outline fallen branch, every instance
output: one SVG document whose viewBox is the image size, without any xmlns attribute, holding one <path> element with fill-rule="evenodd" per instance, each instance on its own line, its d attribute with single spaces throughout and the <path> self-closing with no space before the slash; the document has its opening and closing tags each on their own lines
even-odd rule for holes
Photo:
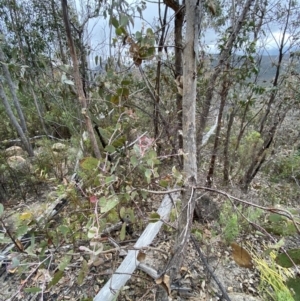
<svg viewBox="0 0 300 301">
<path fill-rule="evenodd" d="M 17 238 L 22 244 L 26 239 L 31 232 L 35 230 L 37 226 L 41 227 L 45 226 L 48 222 L 56 216 L 67 203 L 67 196 L 65 195 L 60 195 L 45 211 L 45 213 L 36 218 L 35 223 L 30 227 L 28 227 L 28 229 L 25 234 Z M 13 239 L 13 243 L 12 243 L 5 247 L 5 249 L 0 252 L 0 276 L 2 275 L 3 269 L 1 269 L 1 267 L 3 263 L 3 261 L 10 261 L 10 258 L 8 258 L 8 255 L 13 248 L 17 246 Z M 25 250 L 26 253 L 26 246 L 23 246 Z"/>
<path fill-rule="evenodd" d="M 205 257 L 192 234 L 191 236 L 190 236 L 192 240 L 196 250 L 198 253 L 201 259 L 201 260 L 212 277 L 218 286 L 220 290 L 222 293 L 222 297 L 228 301 L 232 301 L 231 300 L 222 284 L 221 283 L 218 279 L 209 265 Z"/>
<path fill-rule="evenodd" d="M 246 205 L 261 209 L 265 211 L 266 211 L 278 214 L 286 217 L 292 221 L 298 233 L 300 234 L 300 230 L 298 226 L 300 223 L 294 219 L 293 215 L 287 210 L 279 208 L 271 207 L 267 207 L 252 203 L 233 196 L 227 193 L 226 192 L 211 188 L 205 187 L 196 187 L 196 189 L 206 190 L 207 191 L 214 192 L 227 197 L 228 199 L 237 201 Z"/>
<path fill-rule="evenodd" d="M 94 301 L 109 301 L 114 300 L 115 296 L 121 289 L 131 277 L 131 276 L 134 271 L 139 265 L 139 261 L 137 260 L 137 256 L 140 250 L 129 250 L 128 254 L 119 267 L 96 296 L 95 295 Z M 169 216 L 172 207 L 173 201 L 171 201 L 179 196 L 179 192 L 171 196 L 169 195 L 165 196 L 157 212 L 160 216 L 160 221 L 153 223 L 148 224 L 148 225 L 134 246 L 134 248 L 140 249 L 141 248 L 146 247 L 151 244 L 163 224 L 163 220 L 167 220 Z"/>
</svg>

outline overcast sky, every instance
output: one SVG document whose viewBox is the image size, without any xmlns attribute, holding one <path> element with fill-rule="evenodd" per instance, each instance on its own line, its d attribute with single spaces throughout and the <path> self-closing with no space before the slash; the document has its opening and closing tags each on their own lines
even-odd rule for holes
<svg viewBox="0 0 300 301">
<path fill-rule="evenodd" d="M 107 56 L 108 54 L 109 32 L 108 19 L 105 20 L 101 19 L 96 22 L 93 19 L 89 24 L 89 32 L 91 36 L 92 47 L 98 55 Z M 146 28 L 154 24 L 158 17 L 158 4 L 156 3 L 147 2 L 147 7 L 143 14 L 145 21 L 142 20 L 138 17 L 136 17 L 134 22 L 135 24 L 134 28 L 131 28 L 132 32 L 133 33 L 142 28 L 143 25 Z M 279 29 L 273 26 L 271 34 L 270 32 L 270 28 L 265 28 L 266 35 L 263 39 L 259 41 L 259 44 L 263 45 L 266 50 L 265 53 L 271 55 L 278 54 L 278 46 L 277 44 L 281 36 L 281 33 Z M 205 35 L 203 39 L 204 44 L 208 47 L 204 50 L 211 53 L 218 53 L 216 46 L 218 36 L 216 34 L 213 30 L 208 30 Z M 169 8 L 169 17 L 173 16 L 173 11 Z M 173 19 L 170 23 L 173 29 Z M 113 29 L 113 35 L 114 33 L 114 27 Z M 135 14 L 138 16 L 138 13 Z"/>
</svg>

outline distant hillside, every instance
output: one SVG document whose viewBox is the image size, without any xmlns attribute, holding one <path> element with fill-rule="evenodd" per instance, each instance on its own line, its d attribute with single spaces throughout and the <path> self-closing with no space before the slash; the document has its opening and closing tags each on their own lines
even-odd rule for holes
<svg viewBox="0 0 300 301">
<path fill-rule="evenodd" d="M 276 70 L 276 65 L 278 61 L 278 56 L 276 55 L 269 56 L 265 55 L 267 56 L 262 56 L 261 59 L 260 66 L 258 66 L 260 72 L 259 73 L 259 81 L 262 82 L 269 82 L 274 78 Z M 235 62 L 236 66 L 238 66 L 242 64 L 244 59 L 243 56 L 235 55 L 233 61 Z M 283 59 L 282 66 L 282 71 L 284 71 L 287 67 L 290 59 L 289 55 L 285 55 Z M 214 67 L 217 65 L 218 61 L 218 55 L 211 55 L 212 57 L 212 66 Z M 299 64 L 296 69 L 297 70 L 295 71 L 300 73 L 300 69 Z"/>
</svg>

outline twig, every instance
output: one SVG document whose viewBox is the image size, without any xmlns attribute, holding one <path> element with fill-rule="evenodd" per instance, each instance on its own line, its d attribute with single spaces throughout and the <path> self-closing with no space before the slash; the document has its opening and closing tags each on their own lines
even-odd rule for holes
<svg viewBox="0 0 300 301">
<path fill-rule="evenodd" d="M 193 235 L 190 235 L 191 238 L 194 244 L 195 248 L 199 255 L 201 259 L 201 260 L 205 266 L 218 286 L 222 293 L 222 295 L 227 301 L 231 301 L 231 300 L 223 286 L 214 273 L 208 263 L 205 257 L 197 243 Z"/>
<path fill-rule="evenodd" d="M 40 262 L 36 268 L 32 271 L 22 283 L 19 287 L 17 292 L 10 298 L 6 301 L 11 301 L 19 294 L 22 289 L 27 283 L 27 282 L 32 276 L 39 268 L 39 267 L 51 257 L 53 256 L 51 255 L 49 255 L 49 256 L 45 258 L 42 262 Z"/>
<path fill-rule="evenodd" d="M 146 192 L 153 194 L 167 194 L 179 192 L 183 190 L 182 188 L 172 189 L 173 190 L 159 191 L 155 191 L 141 188 L 140 190 Z"/>
<path fill-rule="evenodd" d="M 227 197 L 228 198 L 250 206 L 274 213 L 276 213 L 278 214 L 286 217 L 292 221 L 298 233 L 300 234 L 300 230 L 298 226 L 299 222 L 295 221 L 295 220 L 292 214 L 288 211 L 283 209 L 271 207 L 267 207 L 252 203 L 233 196 L 227 193 L 226 192 L 211 188 L 199 186 L 195 188 L 198 189 L 214 192 L 222 195 Z"/>
</svg>

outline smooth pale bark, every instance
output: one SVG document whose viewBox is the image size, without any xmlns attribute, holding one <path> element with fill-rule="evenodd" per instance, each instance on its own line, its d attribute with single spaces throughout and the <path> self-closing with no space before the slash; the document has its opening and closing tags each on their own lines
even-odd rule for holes
<svg viewBox="0 0 300 301">
<path fill-rule="evenodd" d="M 186 177 L 185 184 L 185 190 L 182 199 L 182 210 L 178 220 L 178 228 L 176 240 L 173 252 L 174 254 L 167 267 L 166 273 L 170 275 L 171 283 L 175 279 L 184 259 L 187 242 L 190 236 L 193 214 L 195 206 L 195 188 L 197 184 L 197 167 L 196 144 L 196 96 L 197 74 L 198 45 L 200 14 L 199 4 L 197 0 L 186 1 L 186 31 L 185 42 L 183 52 L 183 105 L 182 109 L 183 117 L 183 141 L 184 163 L 184 172 Z"/>
<path fill-rule="evenodd" d="M 23 145 L 27 152 L 30 157 L 31 157 L 35 156 L 28 138 L 27 137 L 14 114 L 9 102 L 6 96 L 1 80 L 0 81 L 0 97 L 4 106 L 7 115 L 8 115 L 10 122 L 12 125 L 16 130 L 21 140 Z"/>
<path fill-rule="evenodd" d="M 176 267 L 179 269 L 182 262 L 183 257 L 180 253 L 184 252 L 184 247 L 189 236 L 190 229 L 195 204 L 193 194 L 193 187 L 196 186 L 197 178 L 196 133 L 196 104 L 197 72 L 198 47 L 199 27 L 198 22 L 200 21 L 198 5 L 200 1 L 194 0 L 186 1 L 186 38 L 183 53 L 183 104 L 182 108 L 183 122 L 183 142 L 184 164 L 184 172 L 186 176 L 186 186 L 188 189 L 184 192 L 183 199 L 183 210 L 178 225 L 178 233 L 176 250 L 179 255 L 179 261 Z"/>
<path fill-rule="evenodd" d="M 20 125 L 24 133 L 27 133 L 27 128 L 25 119 L 19 100 L 16 93 L 16 89 L 11 77 L 9 70 L 7 66 L 4 62 L 5 62 L 5 56 L 0 46 L 0 59 L 4 76 L 8 85 L 10 92 L 12 96 L 13 103 L 18 115 L 20 121 Z"/>
<path fill-rule="evenodd" d="M 150 223 L 146 228 L 136 243 L 134 247 L 137 250 L 130 250 L 120 266 L 96 296 L 93 301 L 113 301 L 116 295 L 131 277 L 132 274 L 139 264 L 139 261 L 137 260 L 137 256 L 141 248 L 146 247 L 150 245 L 160 229 L 163 224 L 162 220 L 168 220 L 171 209 L 173 204 L 172 200 L 176 200 L 180 194 L 176 193 L 172 194 L 172 198 L 168 195 L 165 196 L 157 212 L 160 215 L 161 220 L 156 223 Z"/>
</svg>

